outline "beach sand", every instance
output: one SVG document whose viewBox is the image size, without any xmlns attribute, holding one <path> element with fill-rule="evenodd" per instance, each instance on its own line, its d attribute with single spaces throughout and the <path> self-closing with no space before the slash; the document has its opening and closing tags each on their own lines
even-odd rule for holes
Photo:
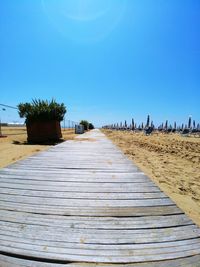
<svg viewBox="0 0 200 267">
<path fill-rule="evenodd" d="M 116 145 L 120 147 L 125 154 L 145 173 L 181 208 L 194 222 L 200 226 L 200 138 L 196 137 L 184 137 L 177 134 L 168 134 L 156 133 L 146 137 L 143 133 L 135 133 L 123 131 L 102 130 Z"/>
<path fill-rule="evenodd" d="M 26 128 L 24 127 L 2 127 L 2 134 L 8 136 L 4 138 L 0 138 L 0 168 L 4 167 L 16 161 L 27 157 L 40 151 L 48 149 L 51 145 L 39 145 L 27 144 L 27 139 Z M 62 130 L 63 139 L 68 140 L 72 139 L 76 136 L 74 133 L 74 129 L 64 129 L 66 130 Z"/>
</svg>

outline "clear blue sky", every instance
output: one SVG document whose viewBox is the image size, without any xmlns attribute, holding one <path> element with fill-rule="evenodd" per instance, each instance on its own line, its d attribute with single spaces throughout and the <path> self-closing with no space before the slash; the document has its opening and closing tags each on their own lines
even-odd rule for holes
<svg viewBox="0 0 200 267">
<path fill-rule="evenodd" d="M 200 0 L 194 0 L 35 0 L 0 0 L 0 103 L 11 105 L 16 105 L 20 102 L 29 101 L 33 98 L 51 99 L 53 96 L 59 102 L 64 102 L 68 109 L 67 118 L 77 121 L 81 119 L 87 119 L 98 126 L 108 123 L 119 122 L 126 119 L 128 122 L 133 116 L 137 122 L 146 121 L 146 117 L 149 113 L 156 124 L 167 119 L 171 121 L 187 122 L 188 116 L 192 115 L 193 119 L 200 122 Z M 5 120 L 17 119 L 17 114 L 8 110 L 4 111 L 0 110 L 0 116 Z"/>
</svg>

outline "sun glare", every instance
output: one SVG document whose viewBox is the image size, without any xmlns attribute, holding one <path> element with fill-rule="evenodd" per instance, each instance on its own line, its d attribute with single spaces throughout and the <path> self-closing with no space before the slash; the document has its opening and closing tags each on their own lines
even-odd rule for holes
<svg viewBox="0 0 200 267">
<path fill-rule="evenodd" d="M 54 0 L 42 0 L 42 5 L 47 16 L 56 29 L 66 37 L 75 41 L 82 42 L 89 42 L 98 41 L 104 38 L 109 35 L 122 19 L 126 8 L 126 0 L 114 0 L 70 0 L 66 1 L 62 0 L 58 1 Z"/>
</svg>

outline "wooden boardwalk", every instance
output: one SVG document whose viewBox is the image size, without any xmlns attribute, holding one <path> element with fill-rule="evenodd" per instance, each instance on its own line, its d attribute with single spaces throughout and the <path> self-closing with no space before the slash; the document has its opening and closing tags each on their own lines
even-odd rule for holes
<svg viewBox="0 0 200 267">
<path fill-rule="evenodd" d="M 148 267 L 195 267 L 200 266 L 200 229 L 142 172 L 116 147 L 98 130 L 93 130 L 72 141 L 65 142 L 0 170 L 0 248 L 1 252 L 0 261 L 0 267 L 62 267 L 105 266 Z"/>
</svg>

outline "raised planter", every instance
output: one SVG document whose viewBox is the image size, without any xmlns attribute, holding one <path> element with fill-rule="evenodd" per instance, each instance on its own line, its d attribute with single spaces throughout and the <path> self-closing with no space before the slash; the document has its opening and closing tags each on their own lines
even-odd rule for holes
<svg viewBox="0 0 200 267">
<path fill-rule="evenodd" d="M 30 142 L 35 143 L 39 143 L 51 141 L 59 141 L 60 138 L 62 138 L 61 128 L 60 126 L 60 122 L 55 120 L 51 120 L 53 121 L 37 121 L 29 123 L 26 124 L 27 132 L 27 141 Z"/>
<path fill-rule="evenodd" d="M 53 141 L 58 141 L 62 136 L 60 124 L 60 121 L 62 121 L 66 112 L 66 108 L 64 103 L 58 104 L 53 98 L 51 101 L 45 100 L 35 99 L 30 103 L 20 103 L 18 106 L 20 118 L 25 118 L 25 121 L 27 130 L 28 142 L 37 143 L 45 143 Z"/>
</svg>

